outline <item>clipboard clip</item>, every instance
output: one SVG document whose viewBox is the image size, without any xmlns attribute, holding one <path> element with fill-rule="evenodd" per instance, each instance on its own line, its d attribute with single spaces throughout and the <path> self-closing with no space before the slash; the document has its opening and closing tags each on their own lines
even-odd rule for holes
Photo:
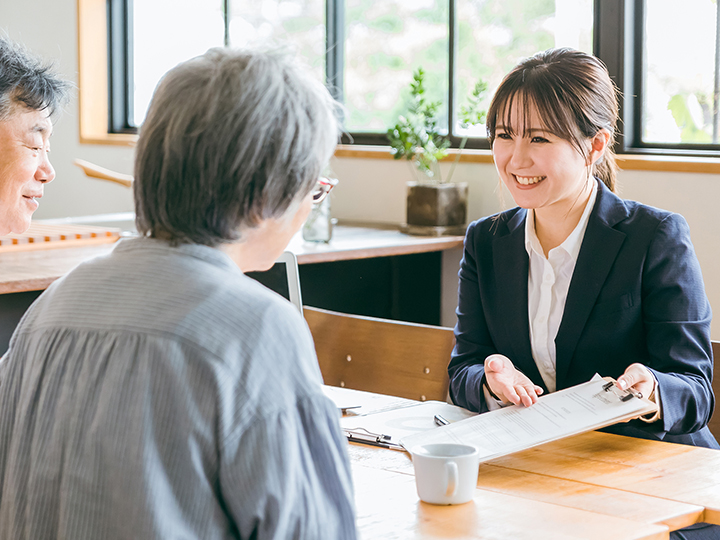
<svg viewBox="0 0 720 540">
<path fill-rule="evenodd" d="M 637 392 L 629 388 L 627 390 L 623 390 L 617 386 L 617 382 L 613 380 L 604 384 L 602 388 L 605 392 L 612 391 L 620 400 L 624 402 L 628 401 L 634 397 L 638 399 L 642 399 L 642 393 Z"/>
<path fill-rule="evenodd" d="M 402 446 L 391 441 L 391 436 L 387 435 L 374 433 L 364 428 L 356 428 L 354 429 L 345 429 L 343 430 L 349 442 L 352 442 L 392 449 L 403 450 Z"/>
</svg>

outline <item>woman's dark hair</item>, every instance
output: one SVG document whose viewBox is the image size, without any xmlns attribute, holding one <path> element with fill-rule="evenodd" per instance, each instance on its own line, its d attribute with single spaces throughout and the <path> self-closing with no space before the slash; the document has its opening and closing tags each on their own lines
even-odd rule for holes
<svg viewBox="0 0 720 540">
<path fill-rule="evenodd" d="M 594 165 L 593 174 L 605 183 L 608 188 L 615 193 L 617 168 L 613 149 L 615 128 L 618 117 L 617 89 L 610 78 L 606 67 L 597 57 L 565 47 L 540 53 L 521 62 L 505 77 L 494 95 L 488 111 L 486 126 L 489 139 L 493 144 L 498 120 L 508 131 L 512 129 L 513 106 L 522 106 L 525 125 L 522 127 L 524 136 L 528 129 L 530 106 L 534 107 L 544 128 L 555 135 L 572 143 L 583 156 L 587 157 L 588 149 L 586 142 L 604 128 L 610 132 L 610 139 L 604 154 Z"/>
<path fill-rule="evenodd" d="M 315 80 L 287 55 L 225 49 L 212 49 L 204 55 L 182 63 L 168 72 L 160 82 L 153 97 L 137 143 L 134 176 L 134 189 L 137 229 L 143 235 L 165 238 L 175 244 L 192 243 L 213 246 L 239 240 L 243 231 L 256 226 L 265 219 L 280 217 L 311 191 L 331 156 L 338 141 L 338 105 L 320 82 Z"/>
<path fill-rule="evenodd" d="M 48 110 L 51 115 L 65 100 L 71 86 L 69 82 L 63 80 L 53 73 L 51 65 L 47 65 L 27 51 L 24 47 L 5 38 L 0 37 L 0 121 L 6 120 L 15 113 L 18 106 L 33 110 Z"/>
</svg>

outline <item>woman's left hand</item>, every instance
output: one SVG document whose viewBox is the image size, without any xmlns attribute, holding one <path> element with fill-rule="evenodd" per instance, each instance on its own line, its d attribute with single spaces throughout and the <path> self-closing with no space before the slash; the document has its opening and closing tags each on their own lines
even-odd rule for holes
<svg viewBox="0 0 720 540">
<path fill-rule="evenodd" d="M 617 380 L 618 386 L 623 390 L 630 388 L 639 393 L 645 398 L 649 398 L 655 389 L 656 380 L 650 371 L 643 364 L 637 363 L 629 365 L 625 372 Z"/>
</svg>

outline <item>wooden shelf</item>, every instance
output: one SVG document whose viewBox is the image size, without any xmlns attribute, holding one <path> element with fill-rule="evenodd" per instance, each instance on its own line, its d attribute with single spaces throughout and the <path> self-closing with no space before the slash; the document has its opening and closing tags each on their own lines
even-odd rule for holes
<svg viewBox="0 0 720 540">
<path fill-rule="evenodd" d="M 297 255 L 299 264 L 307 264 L 440 251 L 462 246 L 463 236 L 431 237 L 423 237 L 413 236 L 402 233 L 395 227 L 377 225 L 343 224 L 335 227 L 333 237 L 329 244 L 311 244 L 306 242 L 298 235 L 291 241 L 289 249 Z M 53 282 L 79 264 L 94 257 L 109 253 L 113 248 L 113 244 L 98 244 L 100 245 L 38 251 L 10 252 L 0 254 L 0 294 L 44 290 Z"/>
</svg>

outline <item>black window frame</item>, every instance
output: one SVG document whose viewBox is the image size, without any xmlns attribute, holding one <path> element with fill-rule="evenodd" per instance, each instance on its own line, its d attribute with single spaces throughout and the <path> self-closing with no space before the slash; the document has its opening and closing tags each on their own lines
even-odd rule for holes
<svg viewBox="0 0 720 540">
<path fill-rule="evenodd" d="M 620 123 L 616 137 L 616 153 L 627 154 L 714 157 L 720 156 L 720 144 L 665 144 L 643 143 L 642 138 L 643 44 L 644 28 L 644 0 L 595 0 L 593 10 L 593 53 L 605 62 L 612 78 L 620 90 Z M 137 127 L 132 125 L 133 114 L 131 94 L 126 90 L 133 87 L 132 44 L 132 0 L 106 0 L 108 17 L 109 85 L 109 132 L 114 133 L 137 133 Z M 326 0 L 326 83 L 332 95 L 343 102 L 344 14 L 344 0 Z M 447 135 L 453 148 L 457 148 L 463 138 L 454 132 L 455 52 L 457 48 L 456 0 L 449 0 L 448 33 L 448 63 L 449 67 Z M 361 145 L 388 145 L 386 133 L 357 132 L 344 135 L 342 143 Z M 490 149 L 488 139 L 483 137 L 469 137 L 464 148 L 471 149 Z M 229 44 L 229 0 L 223 0 L 225 27 L 224 44 Z"/>
<path fill-rule="evenodd" d="M 131 122 L 134 116 L 132 96 L 131 90 L 134 86 L 132 61 L 133 51 L 132 0 L 106 0 L 107 25 L 108 69 L 108 133 L 137 133 L 138 129 Z"/>
</svg>

